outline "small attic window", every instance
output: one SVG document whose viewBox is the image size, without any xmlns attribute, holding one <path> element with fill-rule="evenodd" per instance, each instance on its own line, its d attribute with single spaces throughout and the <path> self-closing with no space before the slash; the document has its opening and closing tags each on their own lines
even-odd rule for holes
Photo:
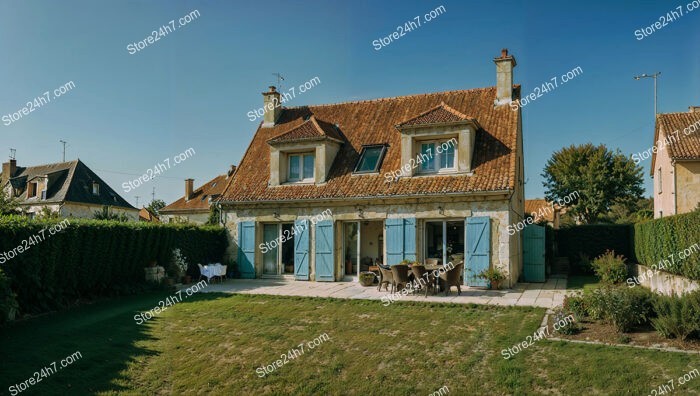
<svg viewBox="0 0 700 396">
<path fill-rule="evenodd" d="M 205 200 L 207 197 L 207 195 L 203 195 L 201 199 L 201 201 L 205 201 Z"/>
<path fill-rule="evenodd" d="M 95 182 L 93 182 L 92 185 L 92 194 L 95 195 L 99 195 L 99 183 Z"/>
<path fill-rule="evenodd" d="M 380 167 L 387 148 L 386 143 L 381 145 L 371 145 L 363 146 L 359 159 L 355 168 L 354 173 L 370 173 L 377 172 Z"/>
</svg>

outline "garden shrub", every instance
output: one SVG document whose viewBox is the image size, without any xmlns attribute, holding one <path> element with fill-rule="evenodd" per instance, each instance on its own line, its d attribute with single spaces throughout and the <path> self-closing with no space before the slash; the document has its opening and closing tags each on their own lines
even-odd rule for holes
<svg viewBox="0 0 700 396">
<path fill-rule="evenodd" d="M 63 307 L 79 299 L 89 299 L 143 290 L 145 281 L 144 267 L 153 261 L 164 266 L 171 260 L 173 248 L 178 248 L 192 263 L 221 262 L 228 241 L 225 229 L 217 226 L 204 226 L 70 219 L 70 223 L 65 229 L 52 235 L 46 230 L 44 239 L 30 245 L 24 242 L 40 234 L 42 229 L 57 225 L 61 220 L 31 220 L 23 216 L 0 217 L 0 265 L 11 282 L 12 289 L 16 291 L 20 313 L 38 313 Z M 1 254 L 17 248 L 22 245 L 25 250 L 8 260 Z"/>
<path fill-rule="evenodd" d="M 674 296 L 657 296 L 654 305 L 654 309 L 658 317 L 652 319 L 652 325 L 661 335 L 667 338 L 676 338 L 684 340 L 692 336 L 696 337 L 700 336 L 700 289 L 680 297 Z"/>
<path fill-rule="evenodd" d="M 616 256 L 614 251 L 609 250 L 592 261 L 594 262 L 591 263 L 595 273 L 604 283 L 611 284 L 618 284 L 624 282 L 628 274 L 627 267 L 625 263 L 626 259 L 621 255 Z"/>
<path fill-rule="evenodd" d="M 700 280 L 700 247 L 698 237 L 700 233 L 700 210 L 690 213 L 671 216 L 634 224 L 634 239 L 635 255 L 638 262 L 647 266 L 658 265 L 663 261 L 665 271 L 692 279 Z M 679 252 L 687 252 L 686 248 L 691 252 L 684 259 L 679 256 Z M 668 259 L 673 256 L 673 260 Z"/>
<path fill-rule="evenodd" d="M 563 303 L 563 308 L 573 314 L 578 321 L 582 320 L 588 316 L 587 311 L 586 301 L 581 293 L 578 293 L 565 296 Z"/>
<path fill-rule="evenodd" d="M 572 335 L 580 332 L 581 328 L 579 324 L 575 318 L 573 321 L 567 319 L 571 314 L 565 309 L 560 308 L 555 310 L 552 319 L 552 324 L 558 324 L 557 328 L 555 331 L 561 334 L 568 335 Z M 564 323 L 564 325 L 561 324 Z"/>
<path fill-rule="evenodd" d="M 632 246 L 632 226 L 625 224 L 621 225 L 613 224 L 594 224 L 590 225 L 580 225 L 562 228 L 555 231 L 555 238 L 558 250 L 557 255 L 563 257 L 568 257 L 571 264 L 571 268 L 574 273 L 578 273 L 591 274 L 581 267 L 581 253 L 585 254 L 589 257 L 595 257 L 601 255 L 607 250 L 613 250 L 627 257 L 633 258 L 634 250 Z"/>
<path fill-rule="evenodd" d="M 583 294 L 584 298 L 583 304 L 586 312 L 591 319 L 602 320 L 613 325 L 618 332 L 628 332 L 635 326 L 647 323 L 653 315 L 653 306 L 654 296 L 652 292 L 644 288 L 633 288 L 618 286 L 605 286 Z"/>
</svg>

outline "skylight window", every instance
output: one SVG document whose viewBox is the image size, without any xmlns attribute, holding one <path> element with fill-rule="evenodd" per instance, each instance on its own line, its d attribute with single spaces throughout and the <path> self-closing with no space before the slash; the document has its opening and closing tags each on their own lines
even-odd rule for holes
<svg viewBox="0 0 700 396">
<path fill-rule="evenodd" d="M 380 167 L 387 148 L 387 145 L 372 145 L 368 146 L 363 146 L 358 162 L 354 171 L 354 173 L 370 173 L 377 172 Z"/>
</svg>

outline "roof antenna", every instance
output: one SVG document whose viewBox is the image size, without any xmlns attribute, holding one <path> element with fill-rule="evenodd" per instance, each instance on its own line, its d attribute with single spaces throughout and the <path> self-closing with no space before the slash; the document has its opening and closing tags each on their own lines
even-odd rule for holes
<svg viewBox="0 0 700 396">
<path fill-rule="evenodd" d="M 10 148 L 10 157 L 9 155 L 10 160 L 15 160 L 16 154 L 16 149 L 12 148 Z"/>
<path fill-rule="evenodd" d="M 63 144 L 63 151 L 62 162 L 65 162 L 65 150 L 67 142 L 63 140 L 59 140 L 59 142 Z"/>
<path fill-rule="evenodd" d="M 281 81 L 283 81 L 285 80 L 283 76 L 279 73 L 272 73 L 273 75 L 277 77 L 277 87 L 280 91 L 282 89 L 281 86 Z"/>
</svg>

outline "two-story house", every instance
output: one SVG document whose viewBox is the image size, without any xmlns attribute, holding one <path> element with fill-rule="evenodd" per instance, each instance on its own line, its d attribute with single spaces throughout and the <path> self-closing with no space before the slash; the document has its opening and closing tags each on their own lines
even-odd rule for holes
<svg viewBox="0 0 700 396">
<path fill-rule="evenodd" d="M 26 167 L 18 167 L 15 158 L 2 164 L 2 173 L 0 173 L 0 189 L 4 190 L 6 194 L 17 199 L 22 212 L 32 217 L 46 208 L 62 217 L 93 218 L 95 212 L 102 210 L 106 205 L 112 213 L 124 214 L 131 220 L 138 220 L 138 210 L 131 205 L 79 159 L 66 162 Z"/>
<path fill-rule="evenodd" d="M 690 107 L 687 113 L 677 113 L 659 114 L 656 119 L 655 134 L 650 173 L 654 181 L 654 218 L 694 211 L 700 204 L 700 107 Z"/>
<path fill-rule="evenodd" d="M 521 110 L 509 105 L 520 97 L 520 87 L 513 84 L 514 57 L 504 50 L 495 60 L 497 85 L 492 87 L 300 107 L 281 107 L 279 92 L 273 87 L 262 95 L 267 111 L 234 175 L 220 199 L 225 223 L 232 237 L 232 254 L 237 260 L 239 272 L 246 278 L 284 276 L 300 280 L 335 281 L 354 278 L 371 264 L 378 261 L 391 265 L 407 260 L 437 259 L 443 263 L 459 260 L 465 261 L 464 283 L 473 286 L 483 286 L 487 283 L 475 275 L 490 267 L 499 268 L 507 277 L 506 286 L 515 285 L 522 271 L 521 235 L 509 235 L 506 226 L 522 220 L 524 211 Z"/>
</svg>

